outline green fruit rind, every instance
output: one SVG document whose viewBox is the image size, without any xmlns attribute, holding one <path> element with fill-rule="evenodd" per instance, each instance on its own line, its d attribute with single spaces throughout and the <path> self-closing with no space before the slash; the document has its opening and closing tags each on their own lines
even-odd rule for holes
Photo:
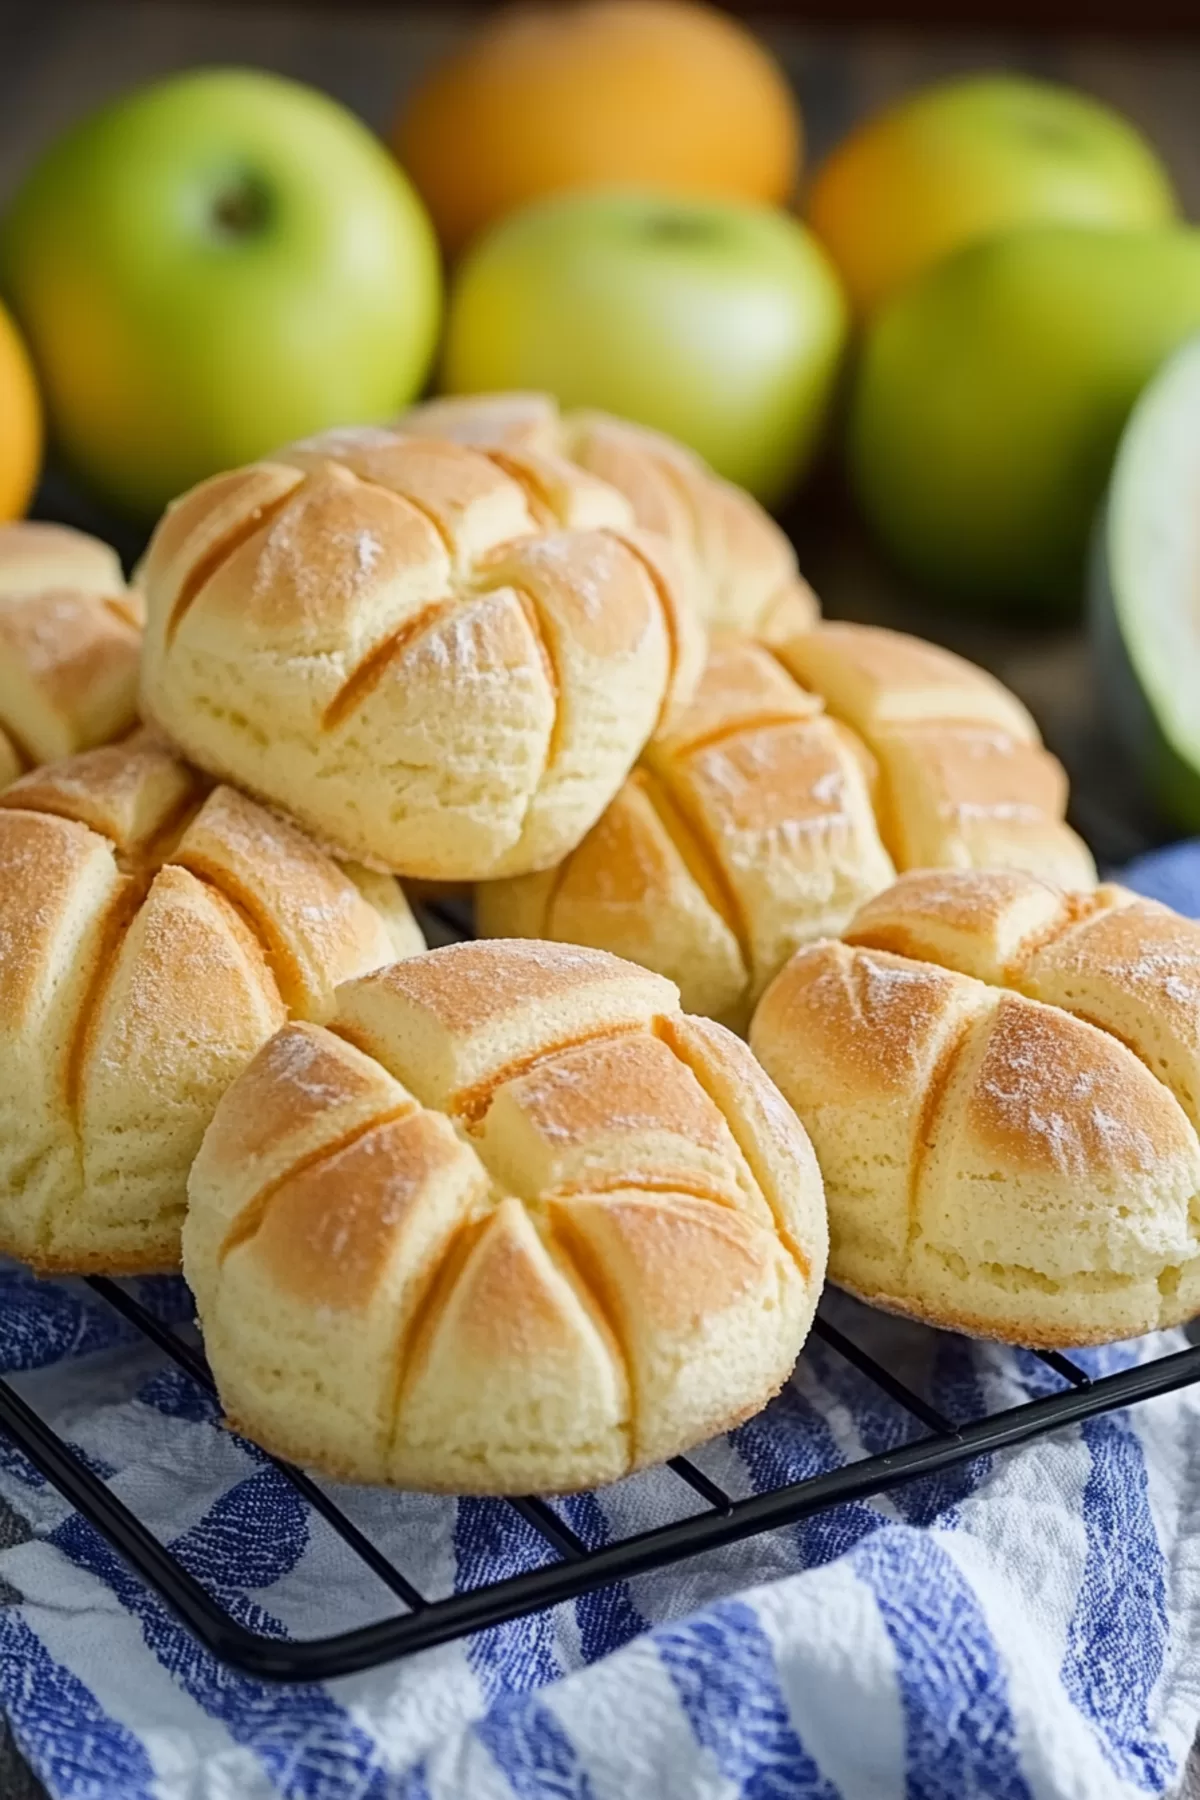
<svg viewBox="0 0 1200 1800">
<path fill-rule="evenodd" d="M 1184 829 L 1200 830 L 1200 363 L 1200 340 L 1197 336 L 1169 359 L 1140 396 L 1123 434 L 1094 542 L 1090 586 L 1090 627 L 1104 689 L 1116 727 L 1163 813 Z"/>
<path fill-rule="evenodd" d="M 1139 392 L 1164 358 L 1200 327 L 1200 231 L 1174 225 L 1125 231 L 1043 225 L 1003 234 L 951 257 L 905 289 L 879 316 L 866 338 L 851 401 L 848 449 L 852 480 L 862 509 L 896 563 L 930 589 L 961 602 L 1011 612 L 1055 613 L 1076 609 L 1083 595 L 1088 537 L 1122 427 Z"/>
</svg>

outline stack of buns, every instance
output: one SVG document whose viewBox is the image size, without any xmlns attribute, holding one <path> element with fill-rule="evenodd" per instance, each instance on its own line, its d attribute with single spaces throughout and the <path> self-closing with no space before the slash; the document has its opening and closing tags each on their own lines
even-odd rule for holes
<svg viewBox="0 0 1200 1800">
<path fill-rule="evenodd" d="M 686 1007 L 744 1030 L 755 1001 L 795 948 L 843 930 L 861 902 L 889 885 L 897 868 L 974 866 L 1025 869 L 1075 888 L 1093 885 L 1096 873 L 1088 850 L 1064 821 L 1067 780 L 1021 704 L 993 678 L 947 651 L 879 628 L 830 623 L 769 648 L 741 636 L 717 635 L 695 699 L 665 720 L 622 790 L 578 849 L 553 870 L 480 887 L 476 920 L 484 934 L 575 941 L 627 955 L 678 982 Z"/>
<path fill-rule="evenodd" d="M 323 1019 L 338 982 L 424 948 L 423 941 L 396 881 L 329 858 L 296 828 L 228 787 L 211 788 L 168 750 L 143 736 L 54 764 L 19 779 L 0 798 L 0 1248 L 44 1269 L 126 1272 L 177 1268 L 189 1168 L 220 1096 L 263 1043 L 290 1017 Z"/>
<path fill-rule="evenodd" d="M 222 1398 L 234 1423 L 278 1453 L 353 1479 L 476 1493 L 572 1488 L 617 1478 L 742 1420 L 780 1387 L 802 1347 L 826 1271 L 873 1302 L 957 1328 L 1035 1344 L 1096 1342 L 1188 1316 L 1200 1300 L 1200 929 L 1097 880 L 1089 853 L 1065 823 L 1066 780 L 1019 701 L 960 657 L 885 630 L 821 622 L 786 539 L 754 503 L 658 434 L 529 394 L 420 407 L 393 426 L 333 431 L 202 483 L 167 509 L 129 592 L 105 546 L 51 526 L 0 530 L 0 1248 L 43 1268 L 129 1272 L 185 1265 Z M 396 878 L 475 886 L 480 941 L 428 952 Z"/>
<path fill-rule="evenodd" d="M 22 772 L 50 760 L 113 741 L 129 732 L 136 723 L 141 614 L 139 600 L 126 586 L 117 554 L 95 538 L 58 525 L 21 522 L 0 526 L 0 789 Z"/>
<path fill-rule="evenodd" d="M 955 1329 L 1037 1346 L 1074 1345 L 1125 1337 L 1187 1319 L 1200 1303 L 1200 925 L 1113 886 L 1073 895 L 1027 876 L 982 872 L 912 873 L 863 907 L 843 942 L 825 941 L 798 952 L 764 995 L 752 1023 L 750 1044 L 813 1138 L 830 1207 L 831 1278 L 874 1303 Z"/>
<path fill-rule="evenodd" d="M 167 511 L 141 569 L 147 619 L 142 688 L 143 711 L 198 765 L 284 808 L 320 837 L 374 866 L 433 880 L 469 880 L 545 867 L 572 849 L 610 802 L 660 719 L 693 691 L 703 663 L 704 636 L 689 599 L 687 571 L 665 540 L 638 527 L 623 495 L 564 459 L 533 452 L 500 455 L 367 429 L 331 435 L 200 485 Z"/>
</svg>

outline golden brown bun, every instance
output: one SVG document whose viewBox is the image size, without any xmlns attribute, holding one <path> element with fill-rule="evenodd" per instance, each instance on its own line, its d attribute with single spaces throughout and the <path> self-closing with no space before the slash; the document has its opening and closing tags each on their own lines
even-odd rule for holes
<svg viewBox="0 0 1200 1800">
<path fill-rule="evenodd" d="M 879 812 L 884 839 L 897 867 L 1017 868 L 1073 888 L 1093 887 L 1097 875 L 1089 850 L 1064 822 L 1068 788 L 1062 766 L 1042 746 L 1034 721 L 1019 700 L 990 674 L 942 647 L 886 628 L 831 622 L 788 641 L 777 653 L 797 681 L 821 695 L 830 713 L 861 736 L 876 759 L 879 771 Z"/>
<path fill-rule="evenodd" d="M 144 710 L 197 764 L 289 811 L 321 839 L 370 864 L 433 880 L 471 879 L 547 866 L 573 848 L 616 792 L 665 708 L 693 691 L 703 661 L 703 634 L 670 546 L 635 526 L 629 505 L 614 489 L 559 458 L 492 454 L 366 428 L 326 436 L 202 484 L 174 504 L 158 527 L 141 574 L 149 614 L 142 687 Z"/>
<path fill-rule="evenodd" d="M 1089 1020 L 1126 1044 L 1172 1091 L 1194 1125 L 1200 1131 L 1200 923 L 1111 883 L 1085 893 L 1070 893 L 1021 874 L 910 873 L 861 909 L 846 934 L 847 941 L 921 958 L 1016 991 Z"/>
<path fill-rule="evenodd" d="M 414 408 L 397 421 L 397 429 L 498 450 L 565 457 L 605 480 L 627 497 L 640 527 L 660 533 L 696 561 L 699 609 L 709 627 L 739 630 L 773 642 L 809 628 L 820 614 L 816 597 L 799 573 L 793 549 L 785 534 L 747 492 L 717 477 L 700 458 L 677 441 L 642 426 L 597 412 L 561 413 L 548 395 L 510 393 L 441 398 Z"/>
<path fill-rule="evenodd" d="M 140 601 L 126 586 L 117 554 L 101 541 L 66 527 L 27 521 L 0 525 L 0 789 L 24 769 L 114 740 L 128 733 L 136 723 L 137 675 L 140 640 Z"/>
<path fill-rule="evenodd" d="M 525 942 L 450 945 L 342 987 L 328 1029 L 293 1023 L 271 1040 L 221 1102 L 191 1174 L 183 1256 L 221 1396 L 234 1426 L 278 1453 L 345 1478 L 459 1493 L 585 1488 L 670 1456 L 756 1412 L 787 1378 L 809 1327 L 824 1273 L 826 1230 L 819 1172 L 804 1133 L 743 1045 L 715 1024 L 682 1016 L 671 984 L 604 953 Z"/>
<path fill-rule="evenodd" d="M 1038 1346 L 1098 1343 L 1177 1323 L 1200 1310 L 1200 1144 L 1196 1131 L 1200 1068 L 1200 927 L 1114 889 L 1072 896 L 1016 874 L 922 873 L 908 876 L 862 909 L 845 943 L 822 942 L 798 953 L 765 993 L 751 1027 L 751 1044 L 811 1134 L 825 1178 L 830 1217 L 830 1278 L 877 1304 L 956 1329 Z"/>
<path fill-rule="evenodd" d="M 177 1267 L 187 1171 L 222 1091 L 288 1016 L 323 1018 L 339 981 L 424 947 L 394 880 L 336 864 L 293 827 L 226 786 L 211 790 L 170 752 L 141 733 L 125 743 L 88 752 L 27 774 L 0 796 L 0 1248 L 45 1269 L 126 1272 Z"/>
<path fill-rule="evenodd" d="M 667 718 L 625 787 L 584 841 L 555 871 L 480 886 L 477 899 L 479 927 L 486 935 L 528 935 L 595 945 L 632 958 L 678 982 L 685 1006 L 743 1030 L 757 996 L 798 946 L 842 931 L 862 901 L 890 884 L 896 867 L 986 865 L 1026 868 L 1082 886 L 1096 879 L 1090 854 L 1063 821 L 1067 782 L 1020 703 L 986 673 L 933 645 L 863 626 L 829 624 L 772 649 L 738 637 L 718 635 L 694 701 Z"/>
</svg>

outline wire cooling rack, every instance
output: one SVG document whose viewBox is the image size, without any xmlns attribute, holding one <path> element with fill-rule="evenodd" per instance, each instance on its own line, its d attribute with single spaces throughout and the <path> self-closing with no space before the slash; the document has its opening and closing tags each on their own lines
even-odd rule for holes
<svg viewBox="0 0 1200 1800">
<path fill-rule="evenodd" d="M 1020 1445 L 1054 1430 L 1200 1381 L 1200 1345 L 1095 1379 L 1059 1351 L 1035 1353 L 1062 1384 L 1057 1392 L 966 1421 L 947 1417 L 819 1313 L 812 1334 L 866 1377 L 925 1432 L 902 1446 L 746 1498 L 734 1499 L 687 1456 L 675 1457 L 666 1467 L 703 1505 L 687 1517 L 590 1550 L 551 1502 L 534 1496 L 506 1501 L 542 1538 L 554 1558 L 541 1567 L 444 1598 L 427 1599 L 310 1477 L 291 1465 L 271 1458 L 279 1472 L 401 1604 L 395 1616 L 325 1637 L 291 1642 L 258 1634 L 236 1621 L 9 1383 L 0 1379 L 0 1429 L 179 1616 L 208 1651 L 229 1665 L 259 1679 L 283 1682 L 317 1681 L 350 1674 L 557 1604 L 599 1587 L 673 1565 L 691 1556 L 788 1525 L 847 1501 L 867 1499 L 989 1453 Z M 202 1354 L 117 1282 L 95 1276 L 87 1284 L 203 1389 L 213 1395 L 216 1388 Z M 452 909 L 431 907 L 434 940 L 465 935 L 464 922 Z"/>
<path fill-rule="evenodd" d="M 827 1320 L 818 1315 L 813 1333 L 850 1362 L 927 1432 L 905 1446 L 735 1501 L 688 1457 L 676 1457 L 667 1468 L 704 1503 L 700 1512 L 594 1550 L 588 1548 L 550 1502 L 533 1496 L 507 1501 L 543 1539 L 556 1558 L 545 1566 L 442 1599 L 427 1600 L 313 1480 L 289 1464 L 271 1458 L 283 1476 L 402 1604 L 397 1616 L 317 1640 L 285 1641 L 256 1634 L 233 1619 L 140 1520 L 5 1381 L 0 1381 L 0 1428 L 178 1615 L 207 1649 L 229 1665 L 260 1679 L 284 1682 L 316 1681 L 349 1674 L 573 1598 L 588 1590 L 673 1564 L 698 1553 L 788 1525 L 848 1500 L 864 1500 L 991 1451 L 1012 1447 L 1083 1419 L 1200 1381 L 1200 1345 L 1094 1380 L 1060 1352 L 1037 1353 L 1064 1384 L 1056 1393 L 963 1423 L 948 1419 Z M 120 1285 L 105 1278 L 91 1278 L 88 1285 L 206 1391 L 216 1392 L 203 1356 Z"/>
</svg>

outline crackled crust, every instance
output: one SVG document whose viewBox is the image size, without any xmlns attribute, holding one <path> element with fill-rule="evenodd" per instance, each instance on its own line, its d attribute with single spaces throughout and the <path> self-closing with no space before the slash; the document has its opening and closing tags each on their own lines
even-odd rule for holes
<svg viewBox="0 0 1200 1800">
<path fill-rule="evenodd" d="M 369 902 L 353 869 L 343 870 L 289 824 L 228 787 L 213 788 L 145 733 L 26 774 L 0 797 L 0 1245 L 41 1268 L 120 1272 L 177 1267 L 187 1170 L 221 1092 L 289 1014 L 318 1019 L 328 1011 L 337 982 L 424 946 L 397 885 Z"/>
<path fill-rule="evenodd" d="M 530 453 L 486 452 L 368 428 L 329 434 L 203 484 L 176 502 L 159 525 L 142 569 L 148 621 L 142 688 L 144 709 L 200 766 L 284 808 L 320 838 L 370 865 L 433 880 L 474 879 L 548 865 L 578 840 L 612 797 L 662 714 L 693 691 L 703 657 L 703 632 L 692 608 L 688 573 L 665 542 L 638 528 L 623 496 L 569 461 Z"/>
<path fill-rule="evenodd" d="M 830 1213 L 832 1278 L 868 1299 L 955 1328 L 1044 1346 L 1105 1341 L 1181 1321 L 1200 1307 L 1200 926 L 1116 888 L 1071 894 L 1015 872 L 922 872 L 910 874 L 862 907 L 842 943 L 822 943 L 800 952 L 765 993 L 751 1028 L 751 1044 L 812 1135 L 825 1177 Z"/>
<path fill-rule="evenodd" d="M 301 1461 L 355 1479 L 461 1492 L 585 1487 L 671 1455 L 758 1409 L 787 1377 L 810 1324 L 826 1261 L 821 1179 L 804 1133 L 744 1047 L 718 1026 L 683 1016 L 670 983 L 603 953 L 524 941 L 452 945 L 343 986 L 327 1028 L 291 1024 L 269 1042 L 220 1104 L 192 1173 L 183 1256 L 228 1414 L 250 1435 Z"/>
</svg>

